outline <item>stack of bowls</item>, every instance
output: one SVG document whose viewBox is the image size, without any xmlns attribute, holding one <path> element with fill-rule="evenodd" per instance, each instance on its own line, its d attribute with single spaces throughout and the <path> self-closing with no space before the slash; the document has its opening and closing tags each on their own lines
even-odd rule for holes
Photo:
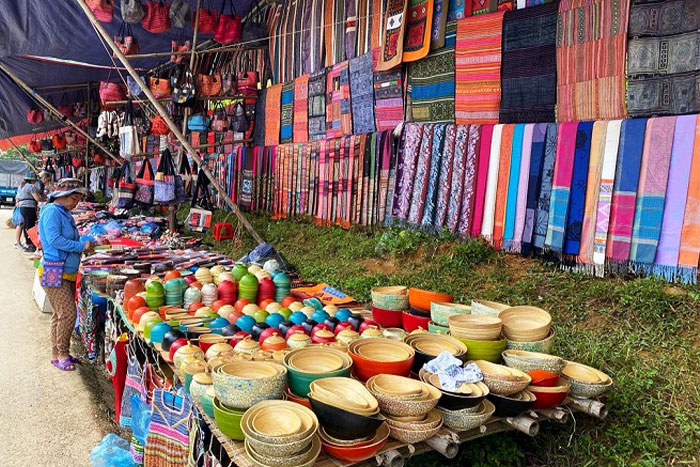
<svg viewBox="0 0 700 467">
<path fill-rule="evenodd" d="M 404 417 L 386 416 L 389 426 L 391 437 L 408 444 L 413 444 L 424 441 L 432 437 L 438 433 L 443 424 L 443 416 L 439 410 L 434 409 L 422 416 L 408 416 Z"/>
<path fill-rule="evenodd" d="M 451 316 L 458 315 L 471 315 L 471 306 L 453 303 L 437 302 L 432 302 L 430 311 L 432 322 L 439 326 L 448 327 L 449 323 L 448 320 Z"/>
<path fill-rule="evenodd" d="M 196 270 L 194 275 L 197 281 L 201 284 L 212 283 L 213 281 L 212 275 L 210 269 L 206 267 L 201 267 Z"/>
<path fill-rule="evenodd" d="M 236 281 L 241 281 L 240 280 L 244 275 L 248 273 L 248 270 L 246 265 L 242 264 L 236 264 L 232 269 L 232 273 Z"/>
<path fill-rule="evenodd" d="M 137 295 L 137 294 L 145 291 L 145 289 L 143 281 L 139 279 L 130 279 L 125 282 L 124 288 L 124 293 L 122 301 L 123 304 L 128 304 L 130 298 Z"/>
<path fill-rule="evenodd" d="M 266 300 L 274 301 L 275 297 L 275 285 L 273 281 L 268 277 L 259 280 L 257 298 L 257 303 L 261 303 Z"/>
<path fill-rule="evenodd" d="M 495 407 L 495 415 L 502 417 L 516 417 L 526 412 L 532 408 L 537 397 L 528 390 L 522 390 L 522 391 L 508 396 L 495 394 L 489 394 L 487 398 Z"/>
<path fill-rule="evenodd" d="M 489 389 L 490 393 L 502 395 L 510 395 L 521 391 L 527 388 L 531 381 L 531 377 L 527 374 L 519 370 L 483 360 L 477 360 L 473 362 L 479 367 L 483 376 L 483 381 Z"/>
<path fill-rule="evenodd" d="M 354 379 L 342 377 L 334 377 L 315 380 L 310 386 L 309 399 L 312 409 L 317 416 L 326 434 L 334 438 L 347 441 L 364 439 L 375 436 L 377 430 L 384 421 L 384 417 L 379 414 L 378 402 L 364 386 Z"/>
<path fill-rule="evenodd" d="M 189 287 L 184 291 L 183 302 L 183 307 L 188 308 L 192 303 L 196 303 L 201 301 L 201 291 L 195 287 Z"/>
<path fill-rule="evenodd" d="M 438 375 L 430 373 L 422 368 L 419 373 L 420 380 L 438 389 L 442 394 L 438 404 L 439 407 L 454 411 L 475 411 L 480 402 L 489 394 L 489 389 L 483 382 L 467 383 L 463 384 L 454 391 L 443 388 L 440 383 Z"/>
<path fill-rule="evenodd" d="M 320 429 L 320 434 L 323 450 L 328 454 L 342 461 L 350 463 L 358 463 L 374 457 L 385 444 L 390 434 L 389 425 L 384 421 L 376 431 L 373 437 L 357 440 L 348 440 L 335 438 L 327 434 L 323 428 Z"/>
<path fill-rule="evenodd" d="M 291 289 L 291 281 L 289 277 L 286 273 L 280 271 L 273 275 L 272 279 L 274 283 L 275 287 L 275 293 L 274 298 L 276 302 L 281 302 L 285 297 L 290 295 Z"/>
<path fill-rule="evenodd" d="M 254 275 L 250 274 L 245 274 L 240 278 L 239 283 L 239 297 L 247 300 L 251 303 L 256 303 L 258 290 L 258 279 Z"/>
<path fill-rule="evenodd" d="M 515 306 L 502 311 L 499 316 L 503 324 L 503 333 L 506 338 L 511 341 L 522 342 L 535 342 L 543 340 L 549 335 L 551 328 L 551 317 L 549 313 L 537 307 L 525 306 Z"/>
<path fill-rule="evenodd" d="M 348 345 L 347 351 L 353 361 L 353 374 L 363 382 L 374 376 L 381 373 L 408 376 L 412 367 L 415 356 L 415 350 L 407 344 L 401 342 L 383 338 L 356 339 Z"/>
<path fill-rule="evenodd" d="M 217 286 L 212 282 L 203 284 L 201 291 L 202 301 L 207 307 L 211 307 L 215 300 L 217 300 L 218 296 Z"/>
<path fill-rule="evenodd" d="M 210 268 L 210 273 L 212 277 L 213 282 L 218 286 L 219 282 L 220 282 L 219 277 L 222 272 L 224 272 L 224 267 L 218 264 Z"/>
<path fill-rule="evenodd" d="M 510 307 L 509 305 L 497 302 L 479 299 L 473 299 L 471 303 L 471 314 L 480 315 L 485 315 L 498 316 L 500 312 Z"/>
<path fill-rule="evenodd" d="M 212 403 L 215 422 L 220 431 L 225 435 L 234 440 L 244 440 L 245 436 L 241 428 L 241 420 L 246 410 L 233 409 L 221 403 L 221 401 L 216 397 L 214 397 Z"/>
<path fill-rule="evenodd" d="M 494 404 L 487 399 L 483 399 L 474 409 L 451 410 L 443 408 L 438 408 L 444 419 L 444 423 L 447 427 L 457 431 L 467 431 L 478 427 L 485 423 L 494 413 L 496 409 Z"/>
<path fill-rule="evenodd" d="M 369 379 L 366 383 L 366 387 L 377 400 L 381 411 L 386 415 L 397 417 L 419 417 L 424 416 L 436 406 L 441 396 L 441 392 L 436 388 L 426 383 L 409 378 L 395 375 L 379 374 Z"/>
<path fill-rule="evenodd" d="M 581 398 L 588 398 L 597 397 L 609 388 L 612 384 L 612 379 L 606 374 L 592 367 L 573 362 L 566 362 L 566 366 L 562 369 L 562 378 L 570 383 L 570 391 L 573 396 Z"/>
<path fill-rule="evenodd" d="M 300 397 L 306 398 L 310 390 L 310 384 L 319 379 L 324 378 L 350 375 L 352 365 L 352 361 L 346 353 L 326 346 L 312 345 L 293 350 L 284 357 L 283 362 L 288 372 L 288 382 L 291 392 Z"/>
<path fill-rule="evenodd" d="M 181 282 L 175 278 L 174 279 L 168 280 L 165 284 L 165 306 L 181 306 L 183 303 L 183 295 L 184 291 Z"/>
<path fill-rule="evenodd" d="M 216 277 L 218 277 L 218 281 L 217 285 L 219 285 L 224 281 L 229 281 L 235 284 L 236 280 L 232 272 L 228 271 L 223 271 Z"/>
<path fill-rule="evenodd" d="M 496 362 L 500 360 L 501 354 L 506 347 L 506 340 L 500 337 L 502 326 L 499 317 L 480 315 L 468 315 L 453 315 L 448 320 L 450 331 L 450 335 L 465 344 L 469 350 L 467 355 L 469 359 Z"/>
<path fill-rule="evenodd" d="M 164 304 L 165 298 L 165 291 L 162 282 L 158 281 L 152 281 L 146 285 L 146 303 L 150 310 L 156 310 Z"/>
<path fill-rule="evenodd" d="M 569 392 L 570 387 L 570 383 L 566 380 L 553 373 L 542 370 L 536 370 L 531 373 L 532 383 L 528 386 L 527 390 L 534 394 L 536 398 L 533 407 L 536 409 L 545 409 L 554 407 L 560 405 L 566 398 Z"/>
<path fill-rule="evenodd" d="M 431 309 L 431 302 L 445 302 L 449 303 L 453 302 L 453 297 L 449 295 L 415 288 L 410 288 L 408 292 L 409 304 L 413 309 L 417 309 L 429 314 Z"/>
<path fill-rule="evenodd" d="M 287 372 L 286 368 L 275 363 L 264 361 L 256 361 L 239 360 L 216 367 L 212 373 L 213 382 L 217 399 L 225 406 L 235 409 L 247 409 L 258 402 L 269 399 L 281 399 L 285 391 Z"/>
<path fill-rule="evenodd" d="M 458 340 L 446 335 L 441 335 L 426 333 L 418 333 L 409 335 L 403 341 L 415 350 L 415 357 L 412 369 L 413 373 L 417 374 L 424 365 L 444 351 L 448 352 L 455 357 L 463 361 L 467 358 L 468 347 L 463 343 Z"/>
<path fill-rule="evenodd" d="M 224 280 L 219 282 L 217 289 L 218 293 L 218 299 L 224 301 L 225 304 L 232 305 L 236 301 L 237 293 L 236 283 L 228 280 Z M 222 273 L 225 274 L 231 274 L 229 273 Z"/>
<path fill-rule="evenodd" d="M 372 300 L 372 311 L 373 319 L 380 325 L 384 327 L 400 327 L 402 324 L 402 311 L 408 309 L 408 288 L 401 286 L 391 286 L 387 287 L 376 287 L 371 290 Z"/>
<path fill-rule="evenodd" d="M 552 372 L 558 375 L 566 365 L 566 362 L 560 357 L 538 352 L 532 352 L 520 350 L 508 349 L 502 353 L 503 360 L 508 367 L 515 368 L 525 372 L 529 372 L 535 370 L 544 370 Z"/>
<path fill-rule="evenodd" d="M 321 444 L 318 434 L 319 423 L 317 418 L 312 411 L 298 404 L 286 401 L 263 401 L 250 408 L 241 419 L 241 429 L 245 436 L 245 450 L 249 458 L 257 465 L 281 467 L 290 466 L 312 466 L 320 454 Z"/>
</svg>

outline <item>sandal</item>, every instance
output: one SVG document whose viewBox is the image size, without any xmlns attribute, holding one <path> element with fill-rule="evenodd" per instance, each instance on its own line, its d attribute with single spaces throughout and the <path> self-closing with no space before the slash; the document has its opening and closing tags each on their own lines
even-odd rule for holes
<svg viewBox="0 0 700 467">
<path fill-rule="evenodd" d="M 69 356 L 68 357 L 73 364 L 82 364 L 82 362 L 80 359 L 69 354 Z"/>
<path fill-rule="evenodd" d="M 52 360 L 51 363 L 57 368 L 62 371 L 75 371 L 75 366 L 73 362 L 71 361 L 70 357 L 68 357 L 62 360 Z"/>
</svg>

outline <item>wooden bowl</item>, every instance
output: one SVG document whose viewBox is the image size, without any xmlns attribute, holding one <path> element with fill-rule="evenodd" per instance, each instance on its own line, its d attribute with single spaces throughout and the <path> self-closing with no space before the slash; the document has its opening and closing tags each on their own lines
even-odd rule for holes
<svg viewBox="0 0 700 467">
<path fill-rule="evenodd" d="M 473 362 L 479 366 L 482 371 L 484 382 L 489 389 L 490 393 L 505 395 L 513 394 L 523 390 L 530 384 L 531 380 L 530 376 L 519 370 L 481 360 Z"/>
<path fill-rule="evenodd" d="M 508 349 L 523 350 L 535 352 L 550 353 L 554 343 L 555 333 L 554 329 L 551 329 L 547 337 L 541 340 L 537 341 L 526 342 L 522 341 L 506 340 L 505 348 Z"/>
<path fill-rule="evenodd" d="M 570 392 L 573 396 L 581 398 L 592 398 L 600 395 L 613 385 L 613 381 L 609 376 L 592 367 L 572 362 L 565 362 L 567 363 L 562 373 L 562 378 L 570 383 Z"/>
<path fill-rule="evenodd" d="M 308 373 L 326 373 L 335 371 L 349 366 L 351 362 L 347 355 L 337 350 L 324 347 L 305 347 L 290 352 L 285 360 L 286 364 L 298 371 Z"/>
<path fill-rule="evenodd" d="M 409 430 L 425 430 L 434 428 L 442 423 L 442 417 L 439 411 L 434 409 L 427 412 L 420 417 L 414 417 L 419 420 L 406 420 L 407 417 L 396 417 L 388 415 L 385 417 L 389 426 Z"/>
<path fill-rule="evenodd" d="M 498 302 L 479 299 L 473 299 L 471 303 L 471 314 L 476 315 L 485 315 L 498 316 L 500 312 L 510 307 L 509 305 Z"/>
<path fill-rule="evenodd" d="M 507 366 L 526 372 L 537 370 L 545 370 L 556 374 L 560 374 L 566 363 L 563 359 L 557 356 L 547 354 L 539 352 L 534 352 L 512 349 L 507 349 L 501 354 Z"/>
<path fill-rule="evenodd" d="M 507 339 L 515 341 L 528 342 L 541 340 L 547 337 L 551 327 L 551 315 L 546 311 L 536 307 L 526 306 L 519 306 L 515 307 L 511 307 L 501 312 L 499 316 L 503 323 L 503 332 Z"/>
<path fill-rule="evenodd" d="M 259 402 L 246 411 L 241 421 L 241 428 L 248 438 L 265 443 L 290 443 L 301 440 L 306 439 L 311 435 L 316 433 L 319 426 L 319 422 L 315 414 L 308 408 L 300 404 L 294 402 L 279 400 L 268 400 Z M 274 414 L 278 411 L 285 411 L 285 417 L 292 417 L 290 412 L 294 414 L 301 423 L 300 427 L 295 432 L 284 435 L 271 435 L 255 429 L 256 425 L 253 422 L 259 414 Z M 265 415 L 264 421 L 273 420 Z M 274 430 L 274 426 L 269 429 Z"/>
<path fill-rule="evenodd" d="M 450 316 L 462 314 L 471 314 L 471 306 L 454 303 L 440 302 L 431 302 L 430 315 L 433 322 L 446 327 Z"/>
<path fill-rule="evenodd" d="M 503 417 L 516 417 L 531 409 L 535 402 L 536 396 L 526 389 L 515 394 L 507 396 L 495 394 L 488 394 L 487 399 L 493 403 L 495 407 L 495 415 Z"/>
<path fill-rule="evenodd" d="M 258 433 L 271 437 L 284 437 L 296 434 L 302 429 L 302 421 L 294 410 L 278 407 L 269 407 L 261 410 L 257 411 L 250 421 L 252 428 Z"/>
<path fill-rule="evenodd" d="M 415 352 L 411 347 L 404 343 L 382 338 L 370 338 L 366 339 L 362 339 L 351 342 L 348 346 L 348 353 L 357 355 L 365 359 L 380 362 L 401 362 L 413 357 Z"/>
<path fill-rule="evenodd" d="M 366 384 L 369 389 L 386 395 L 395 397 L 416 396 L 422 394 L 423 389 L 423 385 L 419 382 L 410 378 L 395 375 L 379 374 L 369 379 Z"/>
<path fill-rule="evenodd" d="M 499 317 L 485 315 L 453 315 L 448 320 L 450 332 L 454 337 L 476 340 L 495 340 L 499 338 L 502 330 L 502 323 Z"/>
<path fill-rule="evenodd" d="M 352 412 L 364 415 L 372 415 L 378 413 L 378 403 L 374 396 L 359 382 L 353 379 L 345 377 L 331 377 L 317 380 L 310 384 L 310 396 L 325 403 L 339 407 Z"/>
<path fill-rule="evenodd" d="M 379 309 L 388 310 L 403 310 L 408 308 L 408 288 L 401 286 L 390 286 L 388 287 L 376 287 L 372 289 L 371 293 L 373 305 Z"/>
</svg>

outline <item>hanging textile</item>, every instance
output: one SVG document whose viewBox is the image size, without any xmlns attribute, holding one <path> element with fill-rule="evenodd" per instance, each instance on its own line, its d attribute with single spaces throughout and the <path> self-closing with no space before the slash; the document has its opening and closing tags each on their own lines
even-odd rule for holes
<svg viewBox="0 0 700 467">
<path fill-rule="evenodd" d="M 434 124 L 425 124 L 418 154 L 413 182 L 413 186 L 408 217 L 408 222 L 413 225 L 419 225 L 424 208 L 430 172 L 430 165 L 432 153 L 432 145 L 434 141 Z"/>
<path fill-rule="evenodd" d="M 565 241 L 563 251 L 564 255 L 569 255 L 569 259 L 575 259 L 579 252 L 582 232 L 582 227 L 586 196 L 590 153 L 591 149 L 593 126 L 594 122 L 580 122 L 577 127 L 575 143 L 575 148 L 572 177 L 571 182 L 571 188 L 565 232 Z"/>
<path fill-rule="evenodd" d="M 294 82 L 289 82 L 282 85 L 281 98 L 280 144 L 291 143 L 293 138 L 294 99 Z"/>
<path fill-rule="evenodd" d="M 402 62 L 408 62 L 418 60 L 426 56 L 430 49 L 430 42 L 432 25 L 433 7 L 433 0 L 407 0 L 406 17 Z"/>
<path fill-rule="evenodd" d="M 266 98 L 266 90 L 264 89 L 258 92 L 258 96 L 256 101 L 255 110 L 254 132 L 253 134 L 254 144 L 259 145 L 265 145 L 266 122 L 265 118 Z"/>
<path fill-rule="evenodd" d="M 667 115 L 700 112 L 700 71 L 672 76 L 650 77 L 639 79 L 630 79 L 628 84 L 627 93 L 628 98 L 627 102 L 630 116 L 636 116 Z"/>
<path fill-rule="evenodd" d="M 497 123 L 499 119 L 499 111 L 501 91 L 500 86 L 501 51 L 501 35 L 503 20 L 503 12 L 493 14 L 467 18 L 458 21 L 456 52 L 456 66 L 455 83 L 456 87 L 455 106 L 455 120 L 457 124 L 472 123 Z M 482 65 L 478 67 L 474 67 L 475 62 Z"/>
<path fill-rule="evenodd" d="M 393 130 L 403 122 L 404 115 L 403 96 L 403 84 L 401 68 L 400 66 L 387 71 L 377 71 L 376 64 L 378 53 L 375 56 L 375 70 L 373 74 L 374 86 L 375 114 L 377 131 Z"/>
<path fill-rule="evenodd" d="M 433 226 L 437 229 L 441 228 L 445 223 L 450 196 L 450 192 L 452 184 L 453 172 L 452 167 L 454 159 L 456 130 L 455 125 L 449 124 L 446 126 L 440 172 L 441 182 L 438 187 L 438 191 L 436 205 L 436 210 L 433 222 Z"/>
<path fill-rule="evenodd" d="M 281 50 L 281 30 L 282 26 L 281 21 L 283 10 L 283 6 L 282 4 L 271 7 L 268 19 L 269 43 L 268 47 L 269 53 L 269 58 L 272 68 L 272 72 L 273 82 L 279 83 L 281 78 L 281 68 L 282 62 L 281 57 L 284 56 Z"/>
<path fill-rule="evenodd" d="M 498 5 L 498 0 L 464 0 L 470 2 L 471 2 L 472 15 L 474 16 L 497 11 Z"/>
<path fill-rule="evenodd" d="M 410 207 L 413 184 L 417 158 L 423 134 L 423 124 L 407 123 L 403 130 L 398 156 L 396 168 L 394 196 L 392 204 L 392 216 L 398 219 L 405 220 L 408 218 L 408 212 Z"/>
<path fill-rule="evenodd" d="M 540 186 L 537 207 L 534 218 L 534 226 L 532 244 L 535 248 L 543 250 L 548 227 L 550 203 L 553 179 L 557 145 L 557 140 L 559 131 L 558 124 L 551 123 L 547 125 L 544 148 L 544 152 L 540 182 Z"/>
<path fill-rule="evenodd" d="M 466 146 L 466 160 L 464 174 L 463 194 L 461 204 L 458 229 L 460 236 L 464 238 L 468 237 L 470 234 L 475 201 L 475 195 L 476 173 L 480 147 L 479 145 L 480 129 L 478 125 L 470 125 L 468 139 Z"/>
<path fill-rule="evenodd" d="M 304 19 L 305 27 L 302 33 L 304 38 L 302 47 L 304 57 L 302 71 L 305 74 L 313 74 L 323 69 L 324 65 L 323 59 L 324 53 L 324 7 L 325 2 L 316 0 L 305 0 L 305 8 Z"/>
<path fill-rule="evenodd" d="M 681 279 L 687 283 L 697 283 L 697 267 L 700 256 L 700 117 L 696 123 L 692 161 L 691 165 L 688 190 L 681 235 L 681 244 L 679 254 L 678 262 L 680 270 L 679 274 Z"/>
<path fill-rule="evenodd" d="M 345 11 L 344 17 L 345 21 L 344 42 L 345 51 L 343 60 L 348 60 L 355 57 L 357 38 L 357 21 L 356 0 L 345 0 Z"/>
<path fill-rule="evenodd" d="M 511 149 L 511 155 L 506 196 L 504 229 L 503 234 L 503 249 L 510 250 L 514 239 L 517 198 L 519 187 L 520 173 L 522 158 L 522 151 L 525 127 L 525 124 L 515 124 Z"/>
<path fill-rule="evenodd" d="M 378 71 L 387 71 L 402 63 L 403 53 L 404 35 L 408 0 L 387 0 L 388 6 L 384 17 L 381 35 L 380 47 L 381 47 L 375 69 Z"/>
<path fill-rule="evenodd" d="M 522 144 L 522 149 L 520 171 L 519 175 L 516 202 L 516 213 L 513 237 L 510 248 L 511 252 L 520 253 L 522 246 L 523 233 L 525 228 L 526 208 L 531 155 L 533 135 L 535 124 L 526 124 L 524 130 Z"/>
<path fill-rule="evenodd" d="M 661 117 L 648 120 L 642 157 L 637 195 L 633 233 L 629 260 L 634 270 L 648 273 L 651 269 L 655 256 L 660 233 L 670 160 L 671 156 L 676 117 Z"/>
<path fill-rule="evenodd" d="M 500 146 L 499 165 L 494 215 L 494 228 L 491 242 L 495 249 L 501 250 L 502 245 L 505 221 L 506 207 L 512 151 L 512 147 L 515 130 L 515 125 L 509 124 L 503 126 L 501 137 Z"/>
<path fill-rule="evenodd" d="M 430 42 L 430 50 L 436 50 L 443 47 L 445 44 L 445 36 L 447 21 L 447 17 L 449 0 L 434 0 Z"/>
<path fill-rule="evenodd" d="M 349 60 L 350 99 L 352 111 L 353 134 L 370 133 L 376 131 L 374 109 L 374 99 L 373 78 L 372 71 L 373 65 L 371 52 Z"/>
<path fill-rule="evenodd" d="M 335 65 L 329 70 L 327 76 L 326 99 L 326 138 L 332 138 L 339 137 L 348 134 L 352 134 L 352 120 L 350 102 L 348 63 L 347 61 Z"/>
<path fill-rule="evenodd" d="M 472 16 L 472 0 L 450 0 L 447 2 L 448 8 L 448 12 L 447 21 L 451 21 L 458 20 L 463 18 Z"/>
<path fill-rule="evenodd" d="M 345 14 L 346 0 L 325 0 L 325 6 L 324 13 L 325 19 L 324 23 L 325 33 L 325 64 L 327 68 L 345 60 Z"/>
<path fill-rule="evenodd" d="M 357 0 L 357 23 L 356 46 L 355 56 L 359 56 L 372 51 L 371 42 L 372 14 L 371 10 L 373 1 L 369 0 Z"/>
<path fill-rule="evenodd" d="M 531 251 L 541 184 L 545 151 L 545 141 L 548 125 L 546 124 L 535 124 L 533 128 L 532 141 L 530 152 L 530 163 L 528 177 L 528 184 L 525 213 L 525 222 L 523 230 L 521 253 L 527 254 Z"/>
<path fill-rule="evenodd" d="M 153 409 L 144 451 L 144 467 L 184 467 L 188 465 L 190 437 L 191 406 L 188 397 L 178 396 L 163 389 L 158 388 L 153 391 Z"/>
<path fill-rule="evenodd" d="M 681 239 L 681 233 L 687 198 L 697 119 L 697 115 L 677 116 L 672 146 L 672 150 L 660 234 L 654 262 L 654 274 L 663 278 L 668 281 L 676 281 L 679 272 L 678 261 Z"/>
<path fill-rule="evenodd" d="M 420 222 L 421 225 L 428 228 L 432 226 L 436 203 L 436 198 L 438 190 L 438 184 L 443 182 L 440 179 L 440 171 L 443 152 L 443 148 L 446 125 L 442 124 L 435 124 L 433 132 L 433 139 L 431 151 L 431 157 L 429 169 L 428 181 L 422 218 Z"/>
<path fill-rule="evenodd" d="M 479 144 L 476 174 L 475 191 L 475 201 L 471 232 L 471 236 L 476 237 L 480 235 L 483 219 L 486 188 L 489 163 L 490 149 L 493 130 L 493 125 L 484 125 L 480 126 L 476 125 L 479 129 Z"/>
<path fill-rule="evenodd" d="M 626 38 L 630 0 L 560 0 L 559 8 L 557 43 L 557 121 L 576 121 L 624 118 L 626 114 L 625 95 Z"/>
<path fill-rule="evenodd" d="M 499 124 L 494 126 L 489 153 L 489 160 L 486 189 L 484 201 L 484 209 L 481 232 L 481 236 L 488 242 L 492 242 L 494 233 L 494 226 L 497 191 L 499 175 L 500 152 L 502 136 L 504 125 Z"/>
<path fill-rule="evenodd" d="M 629 36 L 666 36 L 700 30 L 700 4 L 694 0 L 666 0 L 657 2 L 633 2 L 630 8 L 629 31 Z"/>
<path fill-rule="evenodd" d="M 282 88 L 282 84 L 277 84 L 267 88 L 266 96 L 265 115 L 265 146 L 271 146 L 278 145 L 280 136 L 280 125 L 281 111 L 280 107 Z"/>
<path fill-rule="evenodd" d="M 309 140 L 313 141 L 325 138 L 326 134 L 326 73 L 323 69 L 322 71 L 310 76 L 308 87 L 308 116 Z"/>
<path fill-rule="evenodd" d="M 294 102 L 293 107 L 294 111 L 293 124 L 293 140 L 295 143 L 308 141 L 309 137 L 308 117 L 308 113 L 310 105 L 309 98 L 309 75 L 303 75 L 295 79 L 294 84 Z"/>
<path fill-rule="evenodd" d="M 459 219 L 464 192 L 464 176 L 466 167 L 467 155 L 467 148 L 469 129 L 469 125 L 457 125 L 455 132 L 455 142 L 454 155 L 452 167 L 452 179 L 448 207 L 446 215 L 446 228 L 453 233 L 457 232 L 459 225 Z"/>
<path fill-rule="evenodd" d="M 556 103 L 556 52 L 557 2 L 531 8 L 506 12 L 503 21 L 502 61 L 501 76 L 501 95 L 499 117 L 501 123 L 536 122 L 550 122 L 555 120 L 554 110 Z"/>
</svg>

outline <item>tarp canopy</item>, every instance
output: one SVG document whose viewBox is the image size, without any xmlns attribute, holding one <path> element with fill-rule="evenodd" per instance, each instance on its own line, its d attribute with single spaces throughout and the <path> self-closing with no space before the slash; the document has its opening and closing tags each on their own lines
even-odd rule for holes
<svg viewBox="0 0 700 467">
<path fill-rule="evenodd" d="M 32 87 L 54 85 L 80 84 L 108 79 L 118 81 L 117 72 L 107 69 L 114 66 L 111 56 L 95 30 L 78 4 L 75 0 L 49 1 L 14 0 L 4 3 L 0 17 L 0 60 L 5 64 L 25 82 Z M 26 112 L 32 105 L 32 101 L 23 90 L 14 84 L 4 73 L 0 72 L 0 139 L 30 133 L 35 127 L 26 122 Z M 130 25 L 140 45 L 140 53 L 165 52 L 171 50 L 171 41 L 192 39 L 193 30 L 190 25 L 184 29 L 173 29 L 161 34 L 153 34 L 146 31 L 139 25 Z M 117 35 L 122 23 L 120 7 L 121 2 L 116 2 L 112 23 L 101 23 L 112 37 Z M 134 59 L 130 63 L 137 68 L 150 69 L 167 60 L 167 57 Z M 233 7 L 238 14 L 244 17 L 257 2 L 253 0 L 232 0 Z M 202 7 L 219 10 L 226 4 L 224 12 L 229 13 L 229 0 L 202 0 Z M 59 64 L 36 59 L 38 57 L 49 59 L 71 60 L 82 64 Z M 43 96 L 52 95 L 54 103 L 58 104 L 63 92 L 41 92 Z M 197 4 L 197 0 L 186 0 L 191 6 L 192 15 Z M 198 40 L 203 41 L 212 38 L 212 34 L 201 34 Z M 57 127 L 55 123 L 40 124 L 41 128 Z M 76 101 L 75 93 L 69 98 L 69 102 Z M 30 59 L 27 55 L 36 56 Z"/>
</svg>

